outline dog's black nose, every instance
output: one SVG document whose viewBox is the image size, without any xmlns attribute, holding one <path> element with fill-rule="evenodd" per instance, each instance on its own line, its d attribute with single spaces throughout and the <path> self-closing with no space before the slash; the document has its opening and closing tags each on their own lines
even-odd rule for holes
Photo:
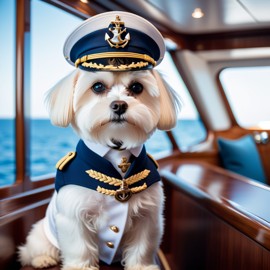
<svg viewBox="0 0 270 270">
<path fill-rule="evenodd" d="M 113 101 L 110 105 L 110 106 L 114 113 L 118 114 L 119 116 L 126 112 L 127 108 L 128 108 L 128 104 L 124 101 L 120 100 L 115 100 L 117 101 Z"/>
</svg>

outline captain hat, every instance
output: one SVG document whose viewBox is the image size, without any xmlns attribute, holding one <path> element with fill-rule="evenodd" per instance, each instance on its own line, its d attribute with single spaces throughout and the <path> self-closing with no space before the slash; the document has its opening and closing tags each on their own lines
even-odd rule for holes
<svg viewBox="0 0 270 270">
<path fill-rule="evenodd" d="M 150 69 L 158 65 L 164 57 L 165 49 L 165 45 L 163 37 L 153 24 L 141 17 L 131 13 L 120 11 L 111 11 L 94 16 L 86 20 L 69 35 L 64 45 L 64 55 L 67 61 L 71 64 L 82 69 L 90 71 L 124 71 L 131 70 Z"/>
</svg>

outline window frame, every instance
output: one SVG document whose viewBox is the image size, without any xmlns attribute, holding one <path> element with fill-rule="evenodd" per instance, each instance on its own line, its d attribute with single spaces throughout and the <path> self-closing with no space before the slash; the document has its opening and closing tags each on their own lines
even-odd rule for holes
<svg viewBox="0 0 270 270">
<path fill-rule="evenodd" d="M 30 152 L 29 145 L 29 129 L 27 128 L 29 125 L 29 115 L 26 109 L 29 108 L 27 101 L 30 101 L 30 88 L 29 90 L 30 74 L 29 69 L 25 68 L 30 65 L 30 45 L 30 0 L 21 1 L 17 0 L 16 3 L 16 31 L 15 60 L 16 58 L 15 67 L 15 108 L 15 143 L 16 147 L 15 156 L 15 181 L 12 185 L 6 186 L 0 188 L 0 198 L 4 198 L 30 189 L 53 183 L 53 178 L 52 178 L 37 182 L 31 182 L 30 179 L 29 170 L 30 166 L 28 157 Z"/>
<path fill-rule="evenodd" d="M 0 199 L 2 199 L 27 191 L 48 185 L 54 184 L 54 177 L 50 177 L 42 176 L 38 178 L 38 181 L 31 181 L 30 174 L 30 132 L 29 128 L 30 124 L 30 115 L 28 110 L 30 109 L 30 71 L 28 67 L 30 66 L 30 37 L 31 33 L 30 28 L 31 22 L 30 18 L 31 12 L 31 0 L 16 0 L 16 18 L 15 59 L 15 108 L 15 143 L 16 147 L 15 156 L 15 182 L 11 185 L 0 187 Z M 72 10 L 64 5 L 60 5 L 51 1 L 45 1 L 74 15 L 84 19 L 89 18 L 87 14 L 94 15 L 95 13 L 90 8 L 85 7 L 84 12 L 75 9 L 75 5 Z"/>
<path fill-rule="evenodd" d="M 238 123 L 233 112 L 228 99 L 226 95 L 225 90 L 222 85 L 220 78 L 220 73 L 221 75 L 222 71 L 228 68 L 242 67 L 240 66 L 227 66 L 229 67 L 225 67 L 219 70 L 216 76 L 216 81 L 218 86 L 219 92 L 220 92 L 225 105 L 225 107 L 226 109 L 231 122 L 231 128 L 236 127 L 241 127 Z"/>
<path fill-rule="evenodd" d="M 177 50 L 170 50 L 167 52 L 169 52 L 172 58 L 174 64 L 182 79 L 185 84 L 187 89 L 200 117 L 202 123 L 203 123 L 205 130 L 206 133 L 205 140 L 199 142 L 198 144 L 202 144 L 207 141 L 211 133 L 211 129 L 207 120 L 207 118 L 201 106 L 197 96 L 193 94 L 195 93 L 195 92 L 184 72 L 182 67 L 178 61 L 177 54 L 176 56 Z M 172 131 L 168 131 L 166 132 L 173 145 L 173 150 L 177 150 L 181 153 L 188 153 L 188 151 L 186 152 L 182 152 L 174 136 Z M 195 145 L 190 147 L 190 149 L 194 149 L 193 148 Z"/>
<path fill-rule="evenodd" d="M 31 181 L 30 172 L 30 116 L 29 112 L 30 106 L 30 72 L 28 67 L 30 66 L 30 39 L 31 33 L 30 29 L 31 23 L 31 0 L 16 0 L 16 13 L 15 23 L 16 27 L 15 48 L 15 127 L 15 182 L 11 185 L 0 187 L 0 200 L 28 191 L 54 184 L 54 176 L 51 177 L 45 176 L 36 177 L 35 181 Z M 53 0 L 43 0 L 47 3 L 83 19 L 87 19 L 90 16 L 96 15 L 96 12 L 87 5 L 83 5 L 82 3 L 66 3 Z"/>
</svg>

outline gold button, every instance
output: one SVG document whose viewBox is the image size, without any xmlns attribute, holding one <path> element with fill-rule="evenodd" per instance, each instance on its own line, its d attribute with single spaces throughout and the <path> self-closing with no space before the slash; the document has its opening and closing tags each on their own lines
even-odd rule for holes
<svg viewBox="0 0 270 270">
<path fill-rule="evenodd" d="M 118 227 L 113 225 L 114 226 L 110 226 L 110 228 L 113 232 L 118 233 L 119 232 L 119 228 Z"/>
<path fill-rule="evenodd" d="M 111 242 L 106 242 L 107 246 L 110 248 L 114 248 L 114 244 Z"/>
</svg>

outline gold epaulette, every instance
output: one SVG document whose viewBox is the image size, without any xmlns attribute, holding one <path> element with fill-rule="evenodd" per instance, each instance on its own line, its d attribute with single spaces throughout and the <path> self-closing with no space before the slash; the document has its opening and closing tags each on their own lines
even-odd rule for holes
<svg viewBox="0 0 270 270">
<path fill-rule="evenodd" d="M 155 165 L 157 169 L 159 169 L 159 165 L 157 161 L 155 160 L 153 156 L 148 153 L 147 152 L 147 156 L 152 160 Z"/>
<path fill-rule="evenodd" d="M 65 167 L 65 165 L 69 163 L 76 155 L 76 152 L 70 152 L 67 154 L 58 161 L 56 165 L 56 169 L 61 170 Z"/>
</svg>

